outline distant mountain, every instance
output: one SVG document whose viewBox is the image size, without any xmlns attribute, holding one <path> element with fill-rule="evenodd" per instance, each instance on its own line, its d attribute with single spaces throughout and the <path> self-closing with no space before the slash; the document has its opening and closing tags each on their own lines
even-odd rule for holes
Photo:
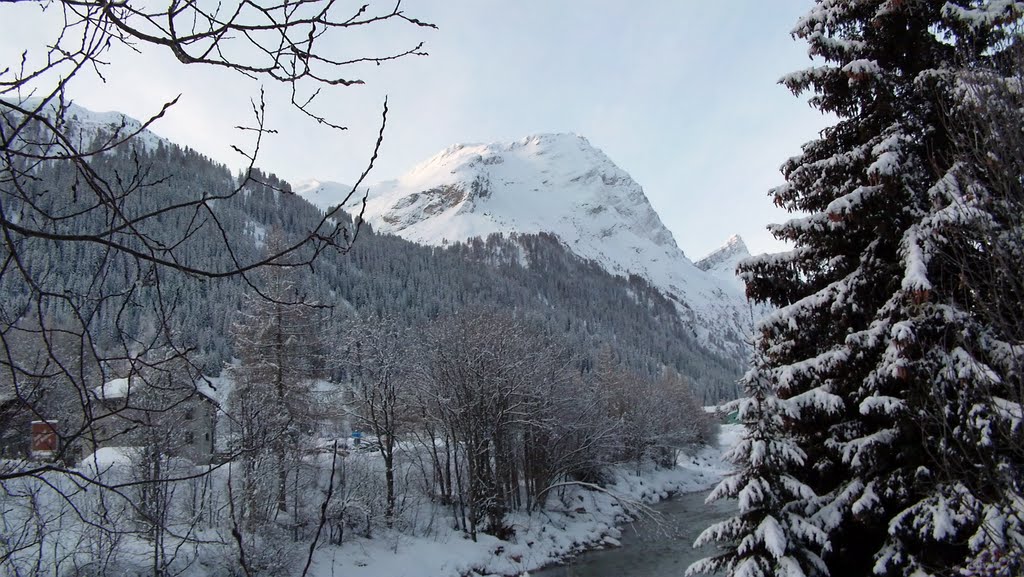
<svg viewBox="0 0 1024 577">
<path fill-rule="evenodd" d="M 122 113 L 113 111 L 97 112 L 82 107 L 72 102 L 66 102 L 62 115 L 57 116 L 58 104 L 52 101 L 43 108 L 43 114 L 53 120 L 58 120 L 57 124 L 64 136 L 68 138 L 71 144 L 82 150 L 93 148 L 98 144 L 102 145 L 112 139 L 116 141 L 135 135 L 131 140 L 131 145 L 147 150 L 155 150 L 160 144 L 169 145 L 169 141 L 142 127 L 141 122 Z M 37 109 L 43 100 L 37 98 L 30 98 L 17 104 L 21 109 L 32 110 Z M 13 113 L 5 107 L 0 107 L 0 111 L 6 116 Z M 102 138 L 102 142 L 96 143 L 96 138 Z"/>
<path fill-rule="evenodd" d="M 417 243 L 438 246 L 497 233 L 514 234 L 550 233 L 575 255 L 595 261 L 612 274 L 641 276 L 668 296 L 701 343 L 716 352 L 741 360 L 748 354 L 744 339 L 750 316 L 738 284 L 702 270 L 687 258 L 649 203 L 640 185 L 583 137 L 571 134 L 540 134 L 512 142 L 456 145 L 445 149 L 400 178 L 371 186 L 365 216 L 377 232 L 396 234 Z"/>
<path fill-rule="evenodd" d="M 655 378 L 671 368 L 690 379 L 706 404 L 734 398 L 741 364 L 734 355 L 720 354 L 697 335 L 699 327 L 678 313 L 687 309 L 639 276 L 613 275 L 594 260 L 585 260 L 567 249 L 565 241 L 551 233 L 491 235 L 464 243 L 449 242 L 446 247 L 420 245 L 391 234 L 378 234 L 366 227 L 348 254 L 325 250 L 312 269 L 295 269 L 290 281 L 304 298 L 333 309 L 317 326 L 327 342 L 336 342 L 352 312 L 392 316 L 407 327 L 424 327 L 468 307 L 506 309 L 540 320 L 579 354 L 575 359 L 581 372 L 593 370 L 602 351 L 609 351 L 623 367 Z M 292 240 L 306 236 L 323 213 L 297 194 L 281 194 L 289 188 L 314 197 L 322 207 L 332 205 L 349 188 L 326 183 L 294 187 L 256 169 L 239 194 L 232 193 L 240 185 L 230 169 L 153 135 L 140 142 L 146 153 L 123 145 L 89 161 L 100 178 L 112 183 L 143 168 L 151 183 L 118 205 L 119 219 L 151 214 L 139 229 L 152 242 L 172 247 L 174 261 L 206 270 L 220 270 L 261 258 L 270 233 Z M 46 288 L 54 295 L 82 295 L 83 303 L 104 302 L 91 321 L 97 330 L 91 345 L 98 350 L 122 354 L 123 342 L 147 343 L 157 319 L 166 312 L 168 331 L 196 353 L 190 359 L 207 373 L 215 374 L 236 355 L 230 331 L 250 287 L 239 277 L 200 281 L 184 273 L 164 270 L 159 283 L 150 282 L 149 267 L 137 267 L 127 254 L 106 255 L 103 244 L 55 241 L 42 237 L 21 240 L 26 269 L 45 271 Z M 110 207 L 76 192 L 60 162 L 42 164 L 32 175 L 33 204 L 1 187 L 5 210 L 31 224 L 43 214 L 73 212 L 77 218 L 39 221 L 49 229 L 72 236 L 110 226 Z M 131 121 L 115 113 L 100 115 L 71 107 L 66 120 L 70 135 L 102 139 Z M 28 290 L 16 275 L 1 275 L 0 302 L 7 311 L 33 310 L 40 291 Z M 216 227 L 209 218 L 196 225 L 195 210 L 158 210 L 215 195 Z M 70 314 L 62 297 L 46 301 L 45 314 L 55 319 Z M 109 274 L 95 275 L 97 262 L 105 262 Z M 352 226 L 347 214 L 337 214 L 338 224 Z M 614 173 L 595 176 L 597 182 L 614 177 Z M 626 212 L 628 205 L 605 209 Z M 169 313 L 159 303 L 173 303 Z"/>
<path fill-rule="evenodd" d="M 293 191 L 321 210 L 326 211 L 337 206 L 346 198 L 352 190 L 352 186 L 335 182 L 314 180 L 303 180 L 293 184 Z"/>
<path fill-rule="evenodd" d="M 734 235 L 728 239 L 724 245 L 709 254 L 695 263 L 698 268 L 726 282 L 732 283 L 740 292 L 745 291 L 745 285 L 736 273 L 737 266 L 742 260 L 751 256 L 749 251 L 741 237 Z"/>
</svg>

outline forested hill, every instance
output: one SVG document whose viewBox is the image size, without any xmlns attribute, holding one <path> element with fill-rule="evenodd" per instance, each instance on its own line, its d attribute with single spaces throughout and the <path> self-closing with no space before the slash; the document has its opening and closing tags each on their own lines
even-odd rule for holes
<svg viewBox="0 0 1024 577">
<path fill-rule="evenodd" d="M 666 366 L 691 378 L 708 402 L 734 397 L 739 366 L 698 346 L 693 330 L 682 323 L 671 302 L 641 278 L 612 276 L 596 263 L 582 260 L 567 251 L 556 238 L 548 235 L 517 235 L 510 238 L 497 235 L 443 248 L 424 247 L 390 235 L 365 234 L 364 229 L 348 257 L 337 260 L 336 266 L 324 279 L 344 302 L 359 310 L 369 309 L 396 314 L 410 323 L 427 322 L 441 314 L 472 305 L 505 307 L 534 313 L 568 335 L 584 354 L 584 367 L 596 360 L 597 352 L 607 344 L 626 365 L 646 375 L 659 375 Z"/>
<path fill-rule="evenodd" d="M 690 378 L 708 403 L 734 397 L 739 365 L 712 353 L 696 341 L 693 327 L 684 326 L 672 303 L 640 277 L 616 277 L 566 251 L 555 238 L 544 235 L 497 236 L 441 247 L 421 246 L 394 236 L 377 234 L 363 224 L 350 253 L 324 252 L 314 265 L 288 273 L 304 300 L 324 305 L 322 334 L 340 335 L 345 319 L 355 312 L 386 313 L 413 327 L 468 306 L 508 308 L 543 319 L 554 329 L 565 334 L 580 353 L 580 369 L 586 371 L 605 348 L 628 367 L 648 375 L 659 375 L 667 366 Z M 125 237 L 128 245 L 148 238 L 147 247 L 184 265 L 211 270 L 258 259 L 270 243 L 306 236 L 323 215 L 274 176 L 257 171 L 239 194 L 231 194 L 241 177 L 195 152 L 161 141 L 133 148 L 120 147 L 89 160 L 98 175 L 110 182 L 142 185 L 120 198 L 119 215 L 144 214 L 158 206 L 208 197 L 210 210 L 172 211 L 144 220 L 138 233 Z M 124 347 L 125 341 L 142 343 L 157 329 L 156 294 L 164 311 L 172 310 L 170 330 L 196 349 L 204 371 L 215 375 L 234 355 L 230 328 L 249 288 L 241 278 L 198 278 L 185 272 L 160 275 L 160 283 L 147 282 L 148 274 L 120 255 L 108 256 L 102 244 L 56 242 L 42 238 L 21 239 L 31 268 L 44 271 L 55 297 L 44 296 L 35 312 L 23 279 L 9 274 L 0 279 L 4 311 L 10 315 L 40 314 L 59 319 L 71 309 L 92 311 L 91 323 L 103 328 L 97 347 Z M 47 163 L 34 167 L 31 195 L 4 199 L 8 213 L 66 235 L 103 231 L 111 220 L 111 208 L 80 194 L 76 174 L 64 163 Z M 224 251 L 221 236 L 228 239 L 231 251 Z M 352 227 L 348 215 L 338 223 Z M 50 218 L 65 213 L 76 218 Z"/>
</svg>

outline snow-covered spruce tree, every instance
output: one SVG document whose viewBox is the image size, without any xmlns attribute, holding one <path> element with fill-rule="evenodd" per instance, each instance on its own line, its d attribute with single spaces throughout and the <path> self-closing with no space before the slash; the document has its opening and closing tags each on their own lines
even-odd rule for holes
<svg viewBox="0 0 1024 577">
<path fill-rule="evenodd" d="M 1020 465 L 1004 442 L 1013 433 L 1015 404 L 1006 352 L 1021 344 L 1005 338 L 979 314 L 978 290 L 964 290 L 964 268 L 984 260 L 984 249 L 975 262 L 943 258 L 944 248 L 968 220 L 986 217 L 961 185 L 968 157 L 961 155 L 948 117 L 963 109 L 962 90 L 956 89 L 967 62 L 1007 76 L 997 56 L 1015 41 L 1012 31 L 1024 10 L 1022 3 L 1007 1 L 884 0 L 850 1 L 820 0 L 792 31 L 825 63 L 782 79 L 795 94 L 812 93 L 810 104 L 840 119 L 783 166 L 786 183 L 770 192 L 776 204 L 802 216 L 771 228 L 775 236 L 796 246 L 791 252 L 746 260 L 740 267 L 752 299 L 780 307 L 759 325 L 755 366 L 744 383 L 753 399 L 766 381 L 779 401 L 763 404 L 764 414 L 749 415 L 748 444 L 757 439 L 769 419 L 782 421 L 781 439 L 791 439 L 804 456 L 765 470 L 752 451 L 736 451 L 739 476 L 723 483 L 716 496 L 741 496 L 757 473 L 767 474 L 766 486 L 781 487 L 788 477 L 810 488 L 777 501 L 766 500 L 762 514 L 778 517 L 799 510 L 827 536 L 822 573 L 833 575 L 954 575 L 967 565 L 975 572 L 995 570 L 987 560 L 1019 555 L 1019 497 L 1008 484 L 992 481 L 1003 471 L 1020 476 Z M 729 543 L 730 571 L 737 575 L 761 551 L 748 545 L 759 538 L 757 526 L 741 517 L 711 535 Z M 806 537 L 781 524 L 785 532 L 775 539 L 790 546 Z"/>
<path fill-rule="evenodd" d="M 738 401 L 739 417 L 748 426 L 746 435 L 726 457 L 742 467 L 718 485 L 709 497 L 710 501 L 728 498 L 737 498 L 739 514 L 709 527 L 698 537 L 695 547 L 718 541 L 732 544 L 724 553 L 694 563 L 687 571 L 688 575 L 727 572 L 738 577 L 801 576 L 823 572 L 824 565 L 819 553 L 828 546 L 826 535 L 810 522 L 799 505 L 801 500 L 815 497 L 809 487 L 787 472 L 805 466 L 806 455 L 786 429 L 785 415 L 788 411 L 784 406 L 790 402 L 779 399 L 773 387 L 774 375 L 766 362 L 757 362 L 744 378 L 747 397 Z"/>
</svg>

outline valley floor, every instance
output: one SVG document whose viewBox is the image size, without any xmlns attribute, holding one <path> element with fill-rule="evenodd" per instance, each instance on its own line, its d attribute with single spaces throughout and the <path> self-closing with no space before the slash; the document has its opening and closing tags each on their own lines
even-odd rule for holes
<svg viewBox="0 0 1024 577">
<path fill-rule="evenodd" d="M 607 493 L 570 486 L 559 499 L 565 508 L 518 515 L 514 521 L 516 534 L 510 542 L 481 534 L 475 543 L 462 532 L 453 530 L 424 537 L 415 537 L 396 533 L 346 542 L 343 546 L 320 548 L 309 573 L 317 577 L 350 577 L 455 577 L 467 575 L 486 575 L 499 576 L 522 575 L 539 568 L 553 564 L 586 550 L 618 545 L 619 525 L 629 521 L 622 508 L 632 503 L 650 504 L 666 498 L 672 493 L 701 491 L 713 487 L 729 470 L 729 465 L 723 461 L 723 454 L 736 443 L 742 433 L 741 425 L 722 425 L 717 447 L 706 447 L 693 454 L 681 454 L 674 469 L 640 471 L 626 468 L 616 471 L 617 479 Z"/>
</svg>

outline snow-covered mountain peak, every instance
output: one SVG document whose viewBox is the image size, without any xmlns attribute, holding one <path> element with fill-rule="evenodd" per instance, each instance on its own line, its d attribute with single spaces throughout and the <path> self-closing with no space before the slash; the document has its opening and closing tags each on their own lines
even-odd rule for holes
<svg viewBox="0 0 1024 577">
<path fill-rule="evenodd" d="M 496 159 L 504 153 L 519 150 L 518 154 L 537 156 L 552 156 L 561 157 L 574 154 L 582 160 L 588 157 L 592 160 L 610 162 L 601 151 L 593 147 L 586 138 L 572 133 L 542 133 L 524 137 L 515 141 L 500 143 L 458 143 L 444 149 L 410 171 L 410 175 L 431 170 L 431 167 L 441 164 L 448 166 L 455 164 L 470 168 L 481 162 L 499 164 L 503 161 Z"/>
<path fill-rule="evenodd" d="M 742 239 L 739 235 L 732 235 L 721 248 L 736 247 L 741 247 L 746 251 L 746 246 Z"/>
<path fill-rule="evenodd" d="M 453 145 L 441 151 L 400 178 L 371 186 L 364 216 L 378 232 L 392 233 L 422 244 L 441 245 L 496 233 L 552 233 L 575 255 L 597 262 L 612 274 L 641 276 L 675 300 L 681 315 L 692 322 L 696 334 L 715 349 L 738 358 L 746 355 L 738 313 L 743 302 L 739 286 L 698 269 L 684 254 L 647 199 L 640 185 L 585 138 L 574 134 L 539 134 L 508 142 Z"/>
<path fill-rule="evenodd" d="M 398 179 L 372 186 L 366 212 L 379 231 L 395 233 L 420 243 L 439 244 L 495 233 L 522 233 L 553 232 L 570 244 L 583 237 L 603 237 L 624 234 L 644 242 L 678 250 L 673 237 L 650 206 L 641 188 L 630 176 L 584 138 L 573 134 L 539 134 L 511 142 L 482 144 L 460 144 L 446 148 Z"/>
<path fill-rule="evenodd" d="M 340 204 L 351 192 L 352 186 L 335 182 L 311 179 L 297 182 L 293 186 L 293 191 L 321 210 L 326 211 Z"/>
<path fill-rule="evenodd" d="M 701 269 L 707 271 L 718 267 L 720 264 L 732 262 L 738 263 L 738 261 L 750 256 L 749 251 L 742 239 L 739 235 L 733 235 L 723 245 L 695 263 Z"/>
</svg>

